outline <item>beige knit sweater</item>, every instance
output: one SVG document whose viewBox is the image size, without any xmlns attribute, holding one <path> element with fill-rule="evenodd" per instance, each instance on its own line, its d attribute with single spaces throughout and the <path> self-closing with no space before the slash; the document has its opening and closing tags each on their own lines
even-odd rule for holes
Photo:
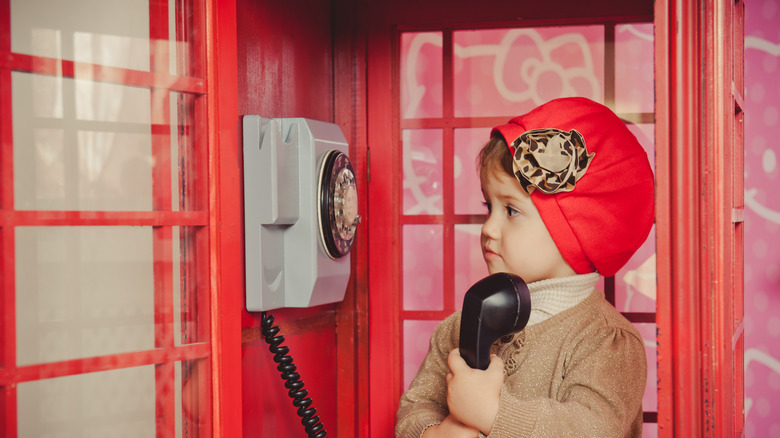
<svg viewBox="0 0 780 438">
<path fill-rule="evenodd" d="M 499 340 L 492 347 L 505 363 L 505 378 L 499 402 L 499 410 L 489 437 L 607 437 L 642 436 L 642 401 L 647 375 L 644 343 L 637 331 L 604 297 L 602 292 L 595 290 L 574 306 L 527 327 L 522 331 Z M 447 354 L 459 345 L 460 312 L 456 312 L 441 323 L 431 336 L 430 349 L 409 389 L 401 397 L 395 437 L 419 438 L 426 428 L 439 423 L 447 416 L 445 377 L 448 371 Z"/>
</svg>

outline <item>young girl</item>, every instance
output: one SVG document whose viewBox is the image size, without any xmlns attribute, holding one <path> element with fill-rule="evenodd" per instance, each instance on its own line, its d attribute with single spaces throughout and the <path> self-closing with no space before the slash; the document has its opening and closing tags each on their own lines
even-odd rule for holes
<svg viewBox="0 0 780 438">
<path fill-rule="evenodd" d="M 531 315 L 526 328 L 495 341 L 490 366 L 484 371 L 469 368 L 458 353 L 460 312 L 455 313 L 438 325 L 431 338 L 430 349 L 409 389 L 400 400 L 396 437 L 502 437 L 547 436 L 607 437 L 642 436 L 642 400 L 647 375 L 644 342 L 634 327 L 594 288 L 600 277 L 614 275 L 647 238 L 654 216 L 654 181 L 647 155 L 622 121 L 605 106 L 583 98 L 562 98 L 547 103 L 492 130 L 491 139 L 482 149 L 478 160 L 481 185 L 489 215 L 480 232 L 483 255 L 490 273 L 507 272 L 517 274 L 527 282 L 531 293 Z"/>
</svg>

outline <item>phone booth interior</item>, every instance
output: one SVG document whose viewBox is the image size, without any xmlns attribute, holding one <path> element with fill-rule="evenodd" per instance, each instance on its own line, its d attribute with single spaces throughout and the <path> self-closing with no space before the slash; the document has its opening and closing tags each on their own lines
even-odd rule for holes
<svg viewBox="0 0 780 438">
<path fill-rule="evenodd" d="M 487 274 L 479 243 L 480 224 L 487 218 L 473 159 L 491 128 L 558 96 L 586 96 L 613 109 L 644 146 L 656 176 L 656 221 L 649 237 L 623 270 L 597 285 L 644 337 L 649 373 L 643 403 L 645 436 L 741 435 L 743 404 L 742 180 L 743 2 L 660 0 L 625 1 L 381 0 L 157 0 L 126 2 L 0 0 L 0 321 L 0 436 L 125 436 L 301 437 L 300 396 L 293 407 L 294 377 L 280 379 L 281 341 L 271 328 L 276 325 L 329 437 L 391 437 L 399 399 L 423 359 L 433 327 L 462 306 L 465 291 Z"/>
<path fill-rule="evenodd" d="M 556 96 L 587 96 L 612 108 L 639 139 L 655 168 L 657 183 L 657 218 L 651 235 L 624 269 L 600 284 L 610 301 L 639 329 L 645 339 L 649 374 L 643 404 L 646 436 L 667 435 L 677 417 L 710 415 L 707 397 L 682 408 L 671 393 L 688 379 L 706 379 L 695 370 L 688 374 L 673 372 L 672 355 L 700 348 L 709 330 L 731 333 L 723 360 L 735 364 L 716 376 L 736 391 L 724 396 L 724 412 L 741 412 L 740 368 L 741 310 L 730 305 L 741 301 L 741 288 L 709 322 L 683 323 L 683 312 L 694 312 L 705 298 L 697 295 L 672 309 L 671 287 L 699 285 L 695 277 L 708 268 L 697 266 L 700 255 L 689 255 L 697 240 L 672 242 L 672 234 L 687 231 L 672 223 L 672 216 L 691 224 L 693 211 L 672 208 L 673 203 L 696 205 L 694 192 L 675 190 L 700 175 L 683 170 L 699 157 L 698 145 L 681 147 L 681 138 L 702 128 L 695 122 L 696 98 L 726 95 L 731 99 L 715 129 L 738 133 L 739 110 L 741 78 L 737 72 L 717 84 L 712 94 L 685 91 L 684 83 L 698 80 L 695 56 L 736 56 L 740 49 L 742 2 L 708 15 L 674 2 L 466 2 L 412 1 L 356 3 L 336 0 L 333 5 L 333 78 L 332 96 L 314 83 L 302 85 L 325 93 L 326 103 L 306 106 L 311 96 L 282 87 L 279 101 L 250 92 L 256 66 L 277 50 L 298 65 L 276 67 L 276 73 L 293 74 L 294 80 L 309 78 L 320 59 L 303 59 L 294 52 L 307 44 L 322 44 L 313 33 L 329 30 L 312 18 L 313 30 L 277 29 L 296 43 L 263 49 L 241 41 L 244 35 L 264 34 L 255 24 L 262 8 L 239 1 L 239 58 L 246 53 L 247 83 L 240 83 L 240 113 L 331 119 L 344 129 L 355 168 L 363 221 L 353 248 L 353 277 L 343 302 L 316 310 L 282 309 L 281 316 L 300 331 L 297 342 L 311 346 L 326 343 L 336 348 L 336 357 L 326 366 L 320 352 L 304 353 L 301 359 L 314 386 L 322 378 L 336 385 L 316 388 L 326 417 L 337 418 L 338 435 L 386 436 L 393 427 L 399 397 L 415 373 L 427 349 L 429 336 L 436 324 L 461 306 L 466 289 L 486 274 L 478 243 L 479 228 L 485 216 L 472 160 L 491 128 Z M 295 415 L 263 403 L 275 416 L 251 419 L 260 395 L 244 392 L 244 428 L 274 432 Z M 254 386 L 257 374 L 247 360 L 262 362 L 254 316 L 245 315 L 244 388 Z M 698 43 L 699 28 L 708 20 L 735 35 L 732 45 L 717 50 Z M 739 207 L 739 197 L 732 199 L 715 192 L 702 209 Z M 729 220 L 714 226 L 739 237 L 740 221 Z M 679 269 L 687 262 L 695 270 L 673 279 L 672 263 Z M 270 373 L 261 372 L 264 386 L 280 385 Z M 733 279 L 741 275 L 737 266 L 736 275 L 725 266 L 717 274 Z M 738 162 L 718 176 L 730 180 L 732 172 L 738 173 Z M 739 430 L 742 416 L 732 414 L 728 423 Z M 674 125 L 671 117 L 689 117 L 690 125 Z M 674 37 L 669 30 L 683 22 L 686 30 Z M 678 431 L 698 431 L 695 421 Z M 695 357 L 680 366 L 698 367 Z M 693 389 L 679 399 L 697 397 Z M 697 339 L 686 344 L 685 332 Z M 259 61 L 248 56 L 260 52 Z"/>
</svg>

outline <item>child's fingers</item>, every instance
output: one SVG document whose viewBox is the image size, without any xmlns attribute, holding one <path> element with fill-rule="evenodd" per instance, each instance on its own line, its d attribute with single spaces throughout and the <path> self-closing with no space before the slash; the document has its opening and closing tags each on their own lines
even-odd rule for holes
<svg viewBox="0 0 780 438">
<path fill-rule="evenodd" d="M 454 348 L 449 354 L 447 359 L 449 368 L 451 373 L 456 373 L 465 369 L 469 369 L 469 367 L 460 355 L 458 348 Z"/>
<path fill-rule="evenodd" d="M 492 353 L 489 365 L 487 371 L 492 372 L 499 372 L 503 373 L 504 364 L 502 359 L 498 356 Z"/>
</svg>

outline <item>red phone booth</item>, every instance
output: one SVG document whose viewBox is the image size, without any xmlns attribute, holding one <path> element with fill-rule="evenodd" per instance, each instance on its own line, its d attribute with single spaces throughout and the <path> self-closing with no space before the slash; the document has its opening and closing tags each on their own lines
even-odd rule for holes
<svg viewBox="0 0 780 438">
<path fill-rule="evenodd" d="M 586 96 L 610 106 L 639 138 L 653 164 L 656 180 L 656 223 L 650 237 L 623 271 L 601 283 L 609 299 L 642 332 L 647 350 L 649 377 L 643 404 L 645 436 L 741 436 L 743 427 L 743 185 L 744 5 L 742 1 L 538 2 L 401 0 L 390 2 L 348 0 L 283 2 L 264 0 L 180 0 L 106 4 L 0 0 L 0 315 L 0 435 L 11 438 L 69 432 L 77 436 L 219 436 L 299 436 L 304 432 L 262 334 L 260 313 L 245 310 L 243 117 L 304 118 L 333 123 L 341 127 L 354 168 L 361 221 L 351 253 L 351 274 L 343 301 L 307 307 L 271 310 L 330 437 L 391 437 L 398 401 L 420 363 L 435 324 L 460 307 L 465 290 L 486 273 L 475 236 L 485 218 L 472 159 L 491 128 L 547 100 L 564 95 Z"/>
</svg>

